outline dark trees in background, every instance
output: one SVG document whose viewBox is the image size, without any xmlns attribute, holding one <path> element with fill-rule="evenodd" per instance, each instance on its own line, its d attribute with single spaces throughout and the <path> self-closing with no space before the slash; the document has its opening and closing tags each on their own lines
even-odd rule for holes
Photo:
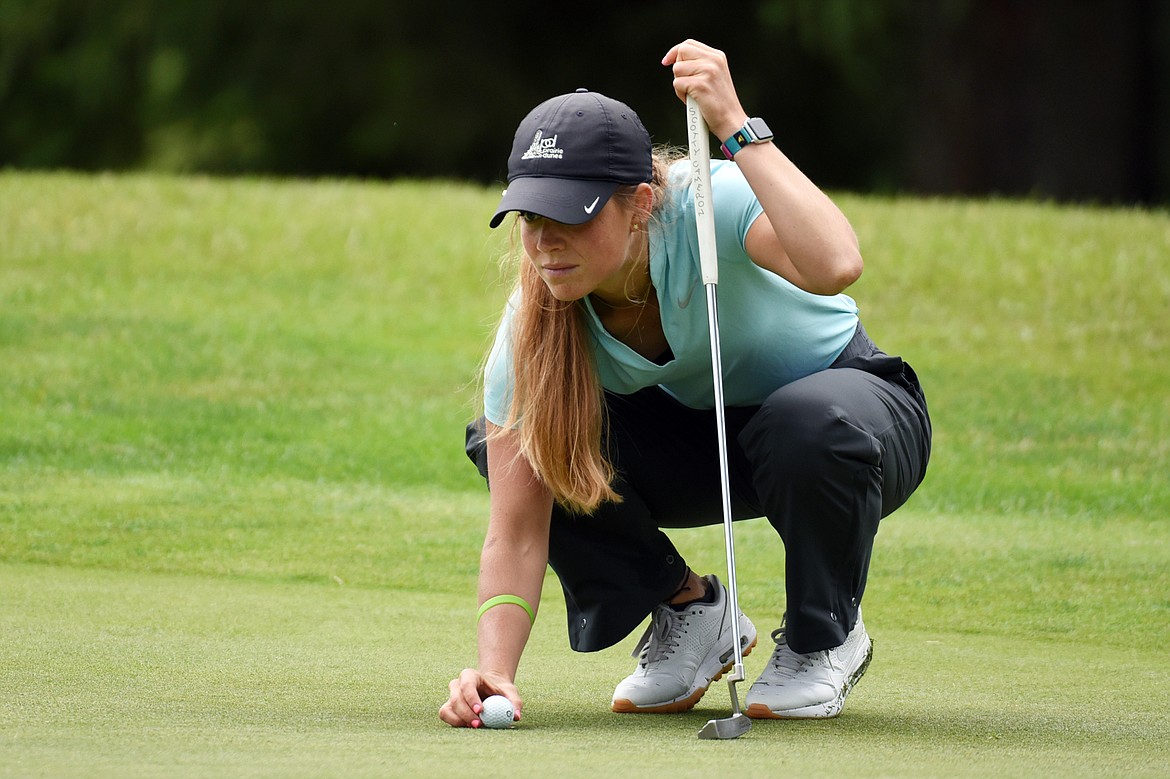
<svg viewBox="0 0 1170 779">
<path fill-rule="evenodd" d="M 31 168 L 154 169 L 231 173 L 437 177 L 500 180 L 514 127 L 527 110 L 544 98 L 585 85 L 631 103 L 659 143 L 682 143 L 682 110 L 658 61 L 672 43 L 692 35 L 727 51 L 744 106 L 769 120 L 782 147 L 823 186 L 860 191 L 1038 196 L 1057 199 L 1164 204 L 1170 200 L 1170 4 L 1148 0 L 782 0 L 738 3 L 728 14 L 673 0 L 564 6 L 467 2 L 255 0 L 0 0 L 0 165 Z"/>
</svg>

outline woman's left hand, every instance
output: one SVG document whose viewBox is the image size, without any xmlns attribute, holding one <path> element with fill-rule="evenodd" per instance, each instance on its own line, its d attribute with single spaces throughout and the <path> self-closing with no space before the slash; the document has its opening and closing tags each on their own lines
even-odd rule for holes
<svg viewBox="0 0 1170 779">
<path fill-rule="evenodd" d="M 674 76 L 673 87 L 680 100 L 685 102 L 688 96 L 694 97 L 711 131 L 719 138 L 726 138 L 743 126 L 748 117 L 741 105 L 735 90 L 725 53 L 693 39 L 689 39 L 669 49 L 662 61 L 663 66 L 672 67 Z"/>
</svg>

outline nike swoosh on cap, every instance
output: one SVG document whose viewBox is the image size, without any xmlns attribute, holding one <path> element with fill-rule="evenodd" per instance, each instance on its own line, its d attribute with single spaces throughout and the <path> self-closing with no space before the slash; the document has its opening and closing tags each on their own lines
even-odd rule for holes
<svg viewBox="0 0 1170 779">
<path fill-rule="evenodd" d="M 584 209 L 587 214 L 592 214 L 600 199 L 599 195 L 589 206 L 585 206 Z"/>
</svg>

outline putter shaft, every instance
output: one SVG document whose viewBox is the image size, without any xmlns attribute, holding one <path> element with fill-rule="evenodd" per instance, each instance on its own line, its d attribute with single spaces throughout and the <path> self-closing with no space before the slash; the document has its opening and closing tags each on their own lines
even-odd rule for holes
<svg viewBox="0 0 1170 779">
<path fill-rule="evenodd" d="M 698 733 L 700 739 L 734 739 L 747 732 L 752 722 L 742 713 L 735 685 L 745 678 L 743 662 L 731 508 L 726 426 L 717 303 L 718 262 L 711 192 L 709 129 L 695 99 L 687 95 L 688 132 L 694 203 L 701 275 L 706 289 L 719 462 L 727 572 L 728 605 L 732 615 L 734 662 L 727 676 L 733 711 L 731 717 L 711 720 Z"/>
<path fill-rule="evenodd" d="M 740 713 L 739 703 L 734 684 L 745 679 L 739 612 L 733 528 L 729 479 L 729 466 L 726 435 L 726 416 L 724 403 L 718 319 L 716 283 L 706 285 L 712 360 L 713 384 L 721 482 L 722 504 L 727 570 L 727 585 L 735 639 L 734 646 L 734 666 L 727 676 L 733 704 L 733 713 Z"/>
</svg>

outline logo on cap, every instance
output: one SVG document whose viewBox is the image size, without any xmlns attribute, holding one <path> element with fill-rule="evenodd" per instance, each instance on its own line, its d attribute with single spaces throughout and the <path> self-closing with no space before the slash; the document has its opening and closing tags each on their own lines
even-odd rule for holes
<svg viewBox="0 0 1170 779">
<path fill-rule="evenodd" d="M 523 154 L 521 159 L 525 160 L 534 159 L 559 159 L 563 158 L 563 150 L 557 147 L 557 140 L 559 136 L 555 135 L 550 138 L 543 138 L 543 130 L 538 130 L 535 135 L 531 145 L 527 151 Z"/>
</svg>

